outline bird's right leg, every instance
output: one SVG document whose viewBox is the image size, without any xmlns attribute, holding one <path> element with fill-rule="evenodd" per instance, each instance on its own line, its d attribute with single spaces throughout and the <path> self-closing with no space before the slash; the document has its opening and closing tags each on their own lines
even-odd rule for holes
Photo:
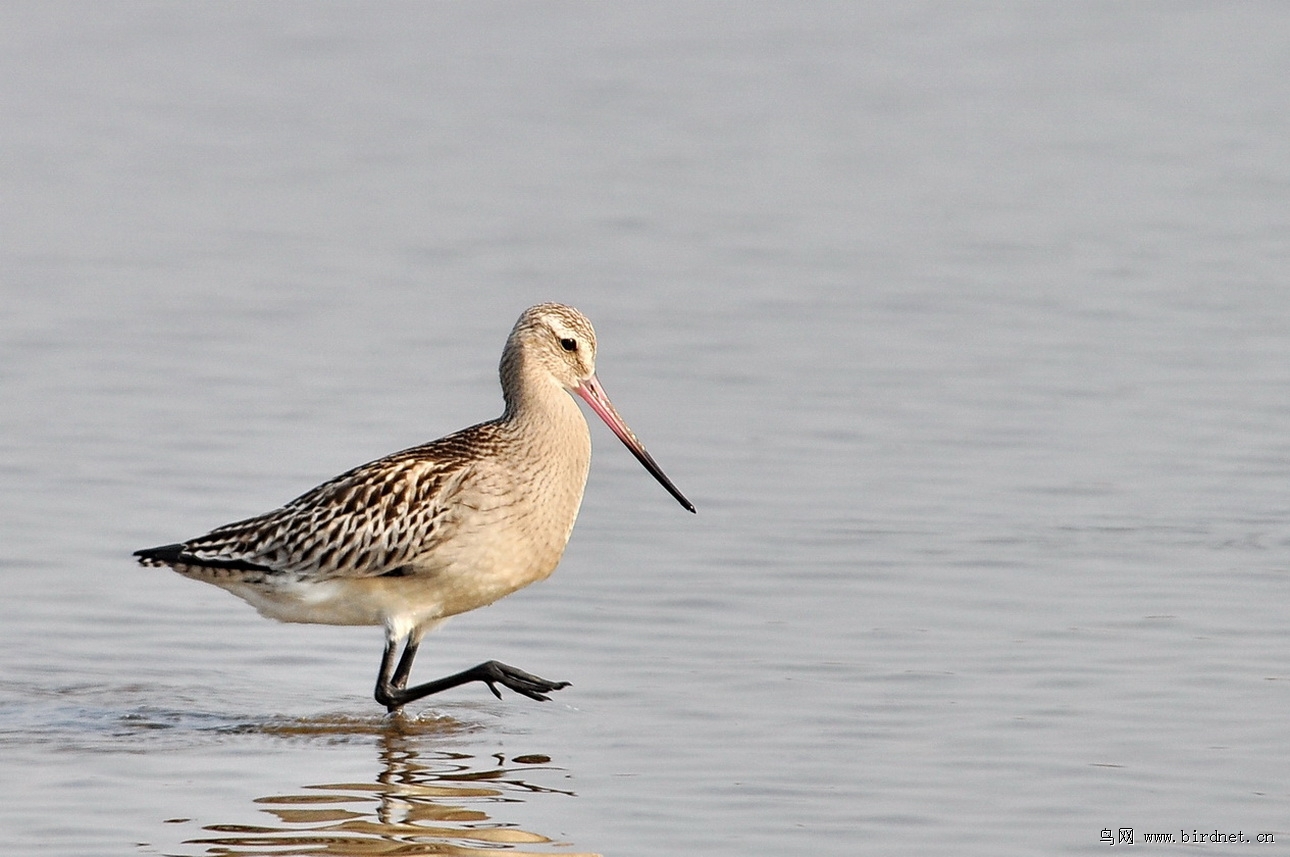
<svg viewBox="0 0 1290 857">
<path fill-rule="evenodd" d="M 489 661 L 459 673 L 409 688 L 406 685 L 420 640 L 415 633 L 407 638 L 402 655 L 396 660 L 400 640 L 391 636 L 387 637 L 375 691 L 375 699 L 391 713 L 398 711 L 406 704 L 432 694 L 468 683 L 477 681 L 485 683 L 493 694 L 502 698 L 495 684 L 500 684 L 518 693 L 540 701 L 547 701 L 546 693 L 568 687 L 568 682 L 552 682 L 497 661 Z"/>
</svg>

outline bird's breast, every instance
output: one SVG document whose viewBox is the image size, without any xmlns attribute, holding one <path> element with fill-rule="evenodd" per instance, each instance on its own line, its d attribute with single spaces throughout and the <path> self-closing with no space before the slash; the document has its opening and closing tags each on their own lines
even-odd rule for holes
<svg viewBox="0 0 1290 857">
<path fill-rule="evenodd" d="M 535 444 L 513 444 L 507 453 L 478 461 L 455 495 L 451 509 L 442 520 L 443 530 L 431 549 L 408 563 L 410 573 L 404 578 L 391 578 L 388 584 L 405 589 L 412 598 L 436 600 L 445 617 L 487 605 L 508 594 L 551 575 L 561 559 L 579 512 L 589 465 L 590 447 L 586 425 L 579 412 L 571 443 L 567 429 L 558 448 Z"/>
</svg>

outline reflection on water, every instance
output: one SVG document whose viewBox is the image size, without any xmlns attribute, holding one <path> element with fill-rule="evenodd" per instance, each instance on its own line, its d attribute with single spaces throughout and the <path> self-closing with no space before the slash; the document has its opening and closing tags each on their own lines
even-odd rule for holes
<svg viewBox="0 0 1290 857">
<path fill-rule="evenodd" d="M 561 771 L 544 755 L 474 757 L 469 754 L 425 749 L 425 738 L 455 733 L 466 727 L 452 719 L 362 719 L 338 717 L 316 720 L 274 722 L 261 727 L 242 726 L 237 730 L 285 737 L 347 740 L 356 736 L 377 735 L 380 766 L 373 782 L 333 783 L 302 786 L 300 793 L 267 795 L 251 801 L 268 818 L 266 824 L 206 823 L 201 827 L 206 835 L 186 840 L 185 844 L 205 846 L 207 855 L 479 855 L 570 854 L 569 846 L 495 817 L 502 804 L 524 801 L 529 794 L 574 794 L 532 782 L 544 772 Z"/>
<path fill-rule="evenodd" d="M 155 700 L 176 695 L 167 687 L 149 684 L 84 684 L 44 687 L 24 682 L 0 681 L 0 748 L 7 756 L 0 771 L 24 771 L 55 779 L 61 776 L 90 785 L 77 805 L 77 826 L 86 830 L 112 823 L 114 804 L 135 802 L 155 810 L 148 823 L 160 828 L 152 842 L 137 843 L 143 853 L 222 855 L 574 855 L 573 844 L 527 828 L 541 815 L 545 801 L 572 798 L 568 773 L 545 754 L 490 752 L 498 745 L 478 738 L 488 730 L 466 705 L 456 708 L 461 717 L 430 714 L 404 716 L 333 714 L 303 718 L 250 716 L 243 712 L 191 708 L 158 705 Z M 217 800 L 201 787 L 213 759 L 231 760 L 238 777 L 253 777 L 256 785 L 228 790 L 226 782 L 211 779 Z M 140 790 L 140 783 L 159 773 L 164 779 L 191 778 L 198 788 L 184 797 Z M 25 818 L 32 811 L 20 788 L 0 799 L 0 835 L 8 820 Z M 115 758 L 111 775 L 86 780 L 86 759 Z M 61 770 L 49 764 L 51 758 L 67 763 Z M 40 832 L 31 833 L 31 842 L 44 841 Z M 34 853 L 3 847 L 1 853 Z"/>
</svg>

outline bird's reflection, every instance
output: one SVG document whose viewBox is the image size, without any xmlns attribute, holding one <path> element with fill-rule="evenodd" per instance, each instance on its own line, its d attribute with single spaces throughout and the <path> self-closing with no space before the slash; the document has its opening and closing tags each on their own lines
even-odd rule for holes
<svg viewBox="0 0 1290 857">
<path fill-rule="evenodd" d="M 269 795 L 253 800 L 259 810 L 272 819 L 267 824 L 205 824 L 202 837 L 188 840 L 185 845 L 205 846 L 207 854 L 235 857 L 239 855 L 469 855 L 574 855 L 567 842 L 557 842 L 537 832 L 525 830 L 503 819 L 504 804 L 528 800 L 538 794 L 574 794 L 533 781 L 563 776 L 547 755 L 506 756 L 500 753 L 483 757 L 435 749 L 436 739 L 468 729 L 454 719 L 384 719 L 380 721 L 336 718 L 266 724 L 243 729 L 295 738 L 347 739 L 375 735 L 381 763 L 374 782 L 330 783 L 303 786 L 298 794 Z"/>
</svg>

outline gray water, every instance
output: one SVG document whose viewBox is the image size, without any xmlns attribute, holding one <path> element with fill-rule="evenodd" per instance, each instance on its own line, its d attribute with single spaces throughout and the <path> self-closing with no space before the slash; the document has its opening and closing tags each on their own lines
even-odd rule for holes
<svg viewBox="0 0 1290 857">
<path fill-rule="evenodd" d="M 0 852 L 50 855 L 484 853 L 989 855 L 1104 852 L 1129 827 L 1136 847 L 1179 854 L 1182 834 L 1243 834 L 1250 843 L 1205 845 L 1205 854 L 1290 852 L 1290 434 L 1290 7 L 1272 3 L 95 4 L 6 4 L 0 11 L 0 290 Z M 573 302 L 598 324 L 601 378 L 624 414 L 700 513 L 682 512 L 601 426 L 582 518 L 553 578 L 449 624 L 423 646 L 416 677 L 430 678 L 494 657 L 573 685 L 545 705 L 471 686 L 425 701 L 405 723 L 386 720 L 372 699 L 380 630 L 274 625 L 223 592 L 132 563 L 129 553 L 272 508 L 340 470 L 499 413 L 496 358 L 518 312 L 543 299 Z"/>
</svg>

